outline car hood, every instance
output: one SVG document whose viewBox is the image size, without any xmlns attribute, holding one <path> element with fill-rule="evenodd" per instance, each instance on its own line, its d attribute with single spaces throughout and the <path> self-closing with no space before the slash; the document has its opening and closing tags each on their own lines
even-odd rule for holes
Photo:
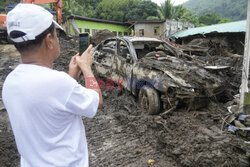
<svg viewBox="0 0 250 167">
<path fill-rule="evenodd" d="M 179 87 L 193 88 L 200 91 L 204 91 L 208 92 L 205 94 L 215 94 L 214 90 L 224 85 L 224 82 L 222 78 L 215 72 L 208 71 L 203 65 L 193 61 L 187 61 L 187 60 L 171 56 L 165 55 L 161 55 L 155 52 L 151 52 L 153 53 L 148 54 L 143 58 L 139 60 L 138 61 L 138 65 L 151 70 L 155 70 L 159 72 L 163 77 L 167 77 L 172 79 L 176 84 Z M 158 54 L 157 56 L 154 55 Z"/>
</svg>

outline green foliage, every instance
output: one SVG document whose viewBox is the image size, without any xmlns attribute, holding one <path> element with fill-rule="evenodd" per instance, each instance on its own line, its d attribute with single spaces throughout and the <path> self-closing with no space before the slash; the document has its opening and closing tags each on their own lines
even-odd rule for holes
<svg viewBox="0 0 250 167">
<path fill-rule="evenodd" d="M 172 2 L 171 4 L 171 0 L 166 0 L 165 2 L 160 5 L 159 10 L 164 19 L 177 19 L 178 16 L 176 15 L 178 15 L 176 10 L 173 4 Z"/>
<path fill-rule="evenodd" d="M 89 17 L 95 17 L 95 10 L 97 6 L 100 2 L 102 0 L 63 0 L 63 11 L 65 14 L 65 16 L 67 16 L 71 14 L 79 15 Z"/>
<path fill-rule="evenodd" d="M 195 24 L 197 27 L 199 24 L 198 16 L 191 12 L 192 11 L 187 10 L 183 13 L 182 17 L 181 15 L 179 20 L 182 21 L 189 22 Z"/>
<path fill-rule="evenodd" d="M 0 0 L 0 9 L 5 9 L 3 8 L 7 7 L 8 4 L 16 5 L 17 4 L 21 1 L 19 0 Z"/>
<path fill-rule="evenodd" d="M 159 17 L 154 16 L 150 16 L 145 19 L 147 20 L 159 20 Z"/>
<path fill-rule="evenodd" d="M 171 4 L 171 0 L 165 0 L 165 2 L 161 4 L 161 6 L 159 8 L 160 17 L 163 19 L 174 19 L 176 20 L 189 22 L 194 23 L 194 24 L 199 25 L 198 19 L 197 15 L 193 14 L 192 12 L 185 8 L 181 5 L 177 6 L 174 6 L 172 2 Z"/>
<path fill-rule="evenodd" d="M 167 19 L 172 19 L 179 20 L 188 10 L 181 5 L 177 6 L 174 6 L 172 2 L 170 1 L 172 0 L 165 0 L 165 2 L 161 4 L 159 8 L 160 16 L 162 16 L 162 18 Z"/>
<path fill-rule="evenodd" d="M 218 24 L 226 23 L 231 22 L 231 20 L 226 18 L 223 19 L 222 18 Z"/>
<path fill-rule="evenodd" d="M 21 1 L 19 0 L 0 0 L 0 13 L 6 14 L 6 10 L 5 10 L 8 5 L 8 4 L 15 5 L 19 3 Z"/>
<path fill-rule="evenodd" d="M 96 16 L 101 19 L 111 20 L 118 21 L 122 21 L 122 20 L 124 16 L 124 11 L 123 13 L 122 8 L 124 5 L 124 1 L 122 0 L 104 0 L 98 4 L 96 11 Z"/>
<path fill-rule="evenodd" d="M 185 7 L 192 11 L 197 13 L 199 15 L 204 15 L 211 12 L 214 12 L 218 14 L 222 17 L 231 19 L 233 21 L 241 20 L 245 20 L 246 19 L 247 11 L 247 5 L 248 1 L 246 0 L 190 0 L 184 4 L 184 8 Z"/>
<path fill-rule="evenodd" d="M 209 13 L 208 14 L 199 16 L 199 25 L 197 26 L 211 25 L 215 24 L 219 24 L 231 22 L 231 20 L 226 18 L 222 18 L 217 14 L 213 12 Z"/>
<path fill-rule="evenodd" d="M 213 12 L 212 12 L 210 13 L 209 13 L 205 15 L 201 15 L 199 18 L 199 23 L 201 24 L 210 25 L 219 23 L 221 20 L 220 16 L 219 16 Z"/>
<path fill-rule="evenodd" d="M 172 2 L 174 0 L 167 0 L 159 6 L 150 0 L 63 0 L 63 10 L 64 14 L 63 16 L 64 20 L 68 16 L 72 14 L 83 16 L 108 20 L 118 21 L 125 22 L 129 20 L 140 20 L 171 19 L 189 22 L 193 23 L 197 26 L 214 24 L 230 22 L 232 20 L 222 18 L 214 12 L 209 12 L 215 8 L 218 13 L 222 12 L 225 10 L 233 11 L 231 13 L 227 11 L 227 15 L 236 15 L 244 18 L 246 15 L 246 11 L 242 10 L 246 8 L 247 5 L 246 0 L 237 0 L 238 4 L 233 0 L 189 0 L 185 5 L 187 7 L 202 13 L 203 15 L 198 16 L 186 8 L 181 5 L 175 7 Z M 9 3 L 14 5 L 18 4 L 21 0 L 0 0 L 0 8 L 5 8 Z M 42 6 L 46 8 L 51 10 L 55 10 L 55 4 L 43 4 Z M 241 9 L 241 14 L 238 13 L 239 9 Z"/>
<path fill-rule="evenodd" d="M 139 2 L 138 5 L 131 10 L 127 13 L 127 20 L 144 20 L 150 17 L 154 17 L 155 19 L 155 17 L 159 18 L 158 8 L 157 4 L 153 2 L 150 0 L 146 0 Z"/>
</svg>

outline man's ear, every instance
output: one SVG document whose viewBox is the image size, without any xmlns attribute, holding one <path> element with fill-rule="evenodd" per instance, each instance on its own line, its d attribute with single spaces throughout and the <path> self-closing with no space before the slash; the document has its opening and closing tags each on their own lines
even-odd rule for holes
<svg viewBox="0 0 250 167">
<path fill-rule="evenodd" d="M 53 41 L 53 36 L 49 33 L 48 35 L 47 33 L 45 40 L 45 44 L 47 48 L 52 50 L 54 48 Z"/>
</svg>

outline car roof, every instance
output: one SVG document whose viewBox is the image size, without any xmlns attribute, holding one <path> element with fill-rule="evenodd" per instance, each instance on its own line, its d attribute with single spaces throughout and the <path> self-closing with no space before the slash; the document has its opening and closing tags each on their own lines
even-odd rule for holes
<svg viewBox="0 0 250 167">
<path fill-rule="evenodd" d="M 131 42 L 162 42 L 162 41 L 155 38 L 143 37 L 121 37 L 123 38 L 130 41 Z"/>
</svg>

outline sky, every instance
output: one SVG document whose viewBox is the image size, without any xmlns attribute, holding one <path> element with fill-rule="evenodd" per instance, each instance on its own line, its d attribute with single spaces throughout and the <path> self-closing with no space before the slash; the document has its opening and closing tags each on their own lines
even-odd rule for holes
<svg viewBox="0 0 250 167">
<path fill-rule="evenodd" d="M 173 0 L 171 1 L 175 4 L 173 5 L 178 5 L 183 3 L 189 0 Z M 154 2 L 158 4 L 159 5 L 165 1 L 166 0 L 151 0 Z"/>
</svg>

